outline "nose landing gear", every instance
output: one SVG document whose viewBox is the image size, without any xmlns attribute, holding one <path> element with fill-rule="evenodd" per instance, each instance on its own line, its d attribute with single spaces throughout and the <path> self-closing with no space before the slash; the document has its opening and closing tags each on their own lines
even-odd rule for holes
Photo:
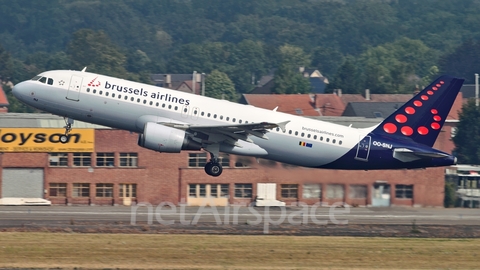
<svg viewBox="0 0 480 270">
<path fill-rule="evenodd" d="M 72 126 L 74 122 L 74 119 L 68 118 L 64 118 L 66 123 L 66 126 L 64 126 L 65 130 L 65 134 L 60 137 L 60 141 L 61 143 L 65 143 L 68 142 L 69 137 L 68 133 L 70 133 L 72 129 Z"/>
</svg>

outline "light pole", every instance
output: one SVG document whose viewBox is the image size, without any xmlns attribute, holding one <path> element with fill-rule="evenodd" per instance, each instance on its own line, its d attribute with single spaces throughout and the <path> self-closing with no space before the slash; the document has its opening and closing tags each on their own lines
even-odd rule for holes
<svg viewBox="0 0 480 270">
<path fill-rule="evenodd" d="M 479 74 L 477 73 L 475 73 L 475 102 L 477 108 L 479 105 Z"/>
</svg>

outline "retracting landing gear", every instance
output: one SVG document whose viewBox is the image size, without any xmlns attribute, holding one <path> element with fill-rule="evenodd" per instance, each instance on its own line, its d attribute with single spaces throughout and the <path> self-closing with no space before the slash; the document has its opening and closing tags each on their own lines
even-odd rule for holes
<svg viewBox="0 0 480 270">
<path fill-rule="evenodd" d="M 60 141 L 61 143 L 65 143 L 68 142 L 68 137 L 69 137 L 68 133 L 71 132 L 73 123 L 74 123 L 74 119 L 68 118 L 64 118 L 66 123 L 66 126 L 64 126 L 65 130 L 65 134 L 60 137 Z"/>
<path fill-rule="evenodd" d="M 206 149 L 210 154 L 211 158 L 209 162 L 206 163 L 205 167 L 205 171 L 208 175 L 216 177 L 220 176 L 223 170 L 218 158 L 219 154 L 219 146 L 218 144 L 216 145 L 211 145 L 206 148 Z"/>
</svg>

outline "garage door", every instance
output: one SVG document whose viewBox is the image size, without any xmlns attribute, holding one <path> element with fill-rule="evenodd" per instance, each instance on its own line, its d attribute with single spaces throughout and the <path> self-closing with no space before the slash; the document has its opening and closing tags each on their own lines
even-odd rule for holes
<svg viewBox="0 0 480 270">
<path fill-rule="evenodd" d="M 2 169 L 2 198 L 12 197 L 21 198 L 43 198 L 44 182 L 43 183 L 44 174 L 43 169 Z"/>
</svg>

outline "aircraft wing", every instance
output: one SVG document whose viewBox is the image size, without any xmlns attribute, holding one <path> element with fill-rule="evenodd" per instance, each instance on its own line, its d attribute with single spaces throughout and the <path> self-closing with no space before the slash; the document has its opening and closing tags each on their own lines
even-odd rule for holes
<svg viewBox="0 0 480 270">
<path fill-rule="evenodd" d="M 441 153 L 437 152 L 425 152 L 415 151 L 405 148 L 398 148 L 394 150 L 393 157 L 401 161 L 405 162 L 409 162 L 417 160 L 424 158 L 443 158 L 448 156 L 448 154 Z"/>
<path fill-rule="evenodd" d="M 269 138 L 265 135 L 269 129 L 273 129 L 278 127 L 285 131 L 286 124 L 291 121 L 284 121 L 286 122 L 276 123 L 265 122 L 223 125 L 188 125 L 169 123 L 161 123 L 161 124 L 188 131 L 193 134 L 194 137 L 202 138 L 202 134 L 208 135 L 207 142 L 214 143 L 226 141 L 230 141 L 233 145 L 236 140 L 243 140 L 249 142 L 253 142 L 247 136 L 252 135 L 263 139 L 267 139 Z"/>
</svg>

